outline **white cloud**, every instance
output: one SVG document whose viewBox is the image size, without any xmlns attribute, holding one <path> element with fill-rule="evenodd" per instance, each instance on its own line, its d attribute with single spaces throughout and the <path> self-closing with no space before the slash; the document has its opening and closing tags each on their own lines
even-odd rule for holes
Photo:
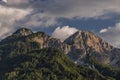
<svg viewBox="0 0 120 80">
<path fill-rule="evenodd" d="M 29 9 L 24 10 L 24 9 L 11 8 L 5 7 L 0 5 L 0 40 L 3 36 L 4 38 L 4 34 L 5 35 L 8 33 L 12 32 L 16 26 L 15 26 L 17 22 L 18 21 L 22 19 L 32 11 Z"/>
<path fill-rule="evenodd" d="M 0 6 L 0 17 L 4 17 L 7 18 L 8 16 L 10 21 L 12 18 L 12 20 L 15 19 L 13 20 L 19 19 L 17 20 L 24 18 L 27 14 L 31 13 L 29 12 L 33 10 L 31 9 L 25 9 L 27 10 L 15 8 L 10 8 L 2 6 Z M 1 18 L 3 19 L 5 18 L 3 18 Z M 11 18 L 10 19 L 10 17 L 11 17 Z M 6 19 L 6 20 L 7 20 L 8 19 Z"/>
<path fill-rule="evenodd" d="M 11 29 L 10 29 L 6 27 L 0 27 L 0 33 L 1 31 L 0 38 L 1 39 L 3 39 L 5 37 L 6 33 L 10 32 Z"/>
<path fill-rule="evenodd" d="M 111 44 L 116 47 L 119 47 L 120 49 L 120 23 L 117 23 L 116 25 L 112 27 L 108 27 L 107 29 L 102 29 L 100 32 L 100 36 L 104 37 L 102 38 L 104 39 Z"/>
<path fill-rule="evenodd" d="M 33 26 L 36 27 L 40 26 L 39 27 L 41 26 L 42 27 L 48 27 L 52 25 L 57 24 L 57 22 L 55 18 L 56 17 L 52 17 L 45 15 L 47 14 L 41 13 L 37 13 L 33 14 L 27 17 L 30 19 L 26 19 L 24 26 L 28 27 L 32 26 L 33 28 Z"/>
<path fill-rule="evenodd" d="M 1 0 L 6 3 L 7 3 L 7 0 Z"/>
<path fill-rule="evenodd" d="M 32 0 L 1 0 L 7 4 L 3 4 L 6 6 L 13 7 L 24 7 L 24 8 L 29 6 L 30 3 L 28 3 Z"/>
<path fill-rule="evenodd" d="M 52 37 L 57 38 L 62 40 L 60 41 L 63 41 L 73 34 L 77 31 L 78 31 L 76 28 L 67 26 L 62 26 L 64 27 L 59 28 L 61 27 L 57 27 L 53 33 L 52 32 Z"/>
<path fill-rule="evenodd" d="M 104 33 L 107 32 L 107 29 L 104 29 L 100 30 L 100 33 Z"/>
</svg>

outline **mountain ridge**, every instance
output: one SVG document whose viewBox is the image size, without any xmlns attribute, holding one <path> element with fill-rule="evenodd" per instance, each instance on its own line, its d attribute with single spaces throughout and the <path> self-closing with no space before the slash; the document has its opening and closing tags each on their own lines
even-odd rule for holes
<svg viewBox="0 0 120 80">
<path fill-rule="evenodd" d="M 70 45 L 72 45 L 72 49 L 75 49 L 73 50 L 75 51 L 70 53 L 70 58 L 72 55 L 72 58 L 74 54 L 76 54 L 75 59 L 77 58 L 79 59 L 78 55 L 79 56 L 83 58 L 88 54 L 92 53 L 93 54 L 99 56 L 97 57 L 98 61 L 100 57 L 103 58 L 99 60 L 106 59 L 101 57 L 104 56 L 109 57 L 110 54 L 111 56 L 111 52 L 113 48 L 114 47 L 110 45 L 99 37 L 93 33 L 91 32 L 83 31 L 79 31 L 77 32 L 64 41 L 66 43 Z M 106 61 L 108 60 L 105 60 L 101 61 L 107 64 L 109 62 L 104 62 Z M 76 60 L 74 61 L 78 61 L 80 60 Z M 106 55 L 109 54 L 108 56 Z M 78 52 L 75 52 L 76 51 Z"/>
<path fill-rule="evenodd" d="M 110 65 L 117 67 L 120 67 L 120 61 L 119 63 L 120 53 L 120 49 L 115 48 L 103 40 L 92 32 L 86 31 L 78 31 L 74 34 L 72 35 L 63 42 L 62 43 L 59 39 L 53 38 L 43 32 L 39 32 L 33 33 L 30 29 L 24 28 L 20 28 L 22 29 L 19 29 L 9 37 L 1 41 L 1 43 L 5 44 L 5 42 L 10 42 L 8 41 L 12 42 L 10 41 L 21 40 L 18 38 L 22 38 L 24 42 L 26 40 L 34 42 L 39 44 L 39 46 L 42 50 L 42 48 L 55 47 L 61 50 L 74 62 L 80 65 L 84 65 L 89 64 L 85 62 L 86 60 L 87 55 L 90 54 L 94 55 L 98 61 L 100 61 L 102 63 Z M 16 37 L 17 35 L 18 39 L 13 37 Z M 23 34 L 21 33 L 22 31 L 23 33 Z M 12 36 L 13 38 L 13 39 L 11 38 Z M 19 37 L 20 36 L 22 37 Z"/>
<path fill-rule="evenodd" d="M 71 45 L 66 42 L 62 42 L 58 39 L 54 38 L 42 32 L 31 33 L 33 34 L 24 35 L 18 33 L 10 36 L 9 36 L 0 42 L 0 72 L 1 70 L 0 75 L 1 80 L 50 80 L 119 80 L 120 68 L 119 70 L 120 61 L 119 63 L 120 58 L 119 56 L 120 50 L 115 48 L 111 49 L 109 54 L 107 53 L 100 53 L 96 52 L 98 50 L 93 46 L 93 47 L 89 47 L 90 44 L 86 43 L 90 36 L 92 37 L 97 35 L 93 34 L 92 35 L 88 32 L 84 32 L 78 34 L 75 35 L 77 36 L 73 36 L 74 34 L 70 37 L 68 39 L 70 40 Z M 99 59 L 99 57 L 106 59 L 107 59 L 109 55 L 110 58 L 110 63 L 106 65 L 106 64 Z M 96 39 L 91 38 L 90 42 L 92 41 L 96 46 L 96 41 L 93 41 Z M 72 39 L 73 42 L 71 43 L 71 37 L 74 37 L 74 39 Z M 81 45 L 86 46 L 85 48 L 81 48 Z M 80 38 L 81 36 L 85 39 L 81 40 L 83 38 Z M 98 42 L 99 42 L 99 38 L 97 37 L 98 38 Z M 83 35 L 83 34 L 87 34 L 85 35 Z M 106 54 L 107 54 L 107 58 L 106 55 Z"/>
</svg>

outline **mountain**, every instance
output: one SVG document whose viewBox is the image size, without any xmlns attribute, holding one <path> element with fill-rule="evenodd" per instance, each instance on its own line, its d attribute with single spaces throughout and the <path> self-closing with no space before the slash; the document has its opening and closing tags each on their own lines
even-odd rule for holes
<svg viewBox="0 0 120 80">
<path fill-rule="evenodd" d="M 77 32 L 64 41 L 64 43 L 71 45 L 71 52 L 68 54 L 70 58 L 78 64 L 81 64 L 82 65 L 86 63 L 86 59 L 88 58 L 85 58 L 89 55 L 92 55 L 96 57 L 96 59 L 102 63 L 118 67 L 120 67 L 120 49 L 115 48 L 108 43 L 106 42 L 102 39 L 93 33 L 88 31 L 79 31 Z"/>
<path fill-rule="evenodd" d="M 119 67 L 120 61 L 119 52 L 120 50 L 110 45 L 99 37 L 94 34 L 94 33 L 86 31 L 78 31 L 63 42 L 62 42 L 58 39 L 53 38 L 43 32 L 38 32 L 34 33 L 30 30 L 25 28 L 21 28 L 11 35 L 4 39 L 0 42 L 0 79 L 3 80 L 54 80 L 119 80 L 120 69 L 112 67 L 112 66 Z M 106 60 L 108 60 L 107 62 L 106 64 Z M 76 63 L 78 64 L 74 64 L 74 62 Z"/>
<path fill-rule="evenodd" d="M 41 32 L 42 33 L 38 32 L 40 33 L 32 34 L 30 35 L 26 37 L 27 36 L 16 35 L 18 36 L 13 35 L 8 37 L 6 41 L 6 39 L 1 42 L 0 47 L 1 60 L 0 61 L 0 79 L 3 80 L 84 80 L 82 79 L 86 80 L 91 79 L 89 80 L 98 79 L 105 80 L 109 79 L 104 76 L 99 74 L 96 70 L 88 69 L 89 68 L 80 67 L 75 64 L 61 51 L 57 49 L 53 48 L 47 48 L 41 49 L 44 47 L 41 47 L 40 43 L 34 41 L 33 38 L 37 36 L 43 36 L 50 37 L 45 34 Z M 90 72 L 93 72 L 93 74 L 90 74 Z M 14 40 L 16 41 L 13 41 Z"/>
<path fill-rule="evenodd" d="M 71 60 L 80 65 L 88 65 L 89 63 L 87 61 L 87 56 L 91 55 L 95 56 L 96 59 L 100 62 L 106 64 L 111 65 L 115 67 L 120 67 L 120 49 L 115 48 L 108 43 L 106 42 L 98 36 L 91 32 L 87 31 L 79 31 L 72 35 L 67 39 L 63 42 L 62 43 L 59 39 L 53 38 L 43 32 L 39 32 L 33 33 L 30 29 L 24 28 L 20 28 L 22 29 L 19 29 L 12 35 L 6 38 L 0 42 L 1 46 L 2 44 L 11 43 L 17 41 L 23 41 L 27 46 L 26 41 L 27 41 L 31 44 L 28 44 L 34 46 L 35 42 L 36 43 L 40 44 L 36 46 L 38 46 L 42 49 L 43 48 L 54 47 L 59 49 L 65 53 Z"/>
<path fill-rule="evenodd" d="M 58 39 L 53 38 L 43 32 L 38 32 L 34 33 L 30 30 L 25 28 L 22 28 L 18 30 L 10 36 L 9 36 L 6 38 L 2 40 L 0 44 L 4 44 L 13 42 L 18 41 L 28 41 L 36 43 L 39 43 L 39 47 L 41 48 L 56 47 L 59 49 L 62 49 L 60 50 L 65 51 L 63 52 L 67 54 L 70 47 L 69 45 L 65 44 Z"/>
</svg>

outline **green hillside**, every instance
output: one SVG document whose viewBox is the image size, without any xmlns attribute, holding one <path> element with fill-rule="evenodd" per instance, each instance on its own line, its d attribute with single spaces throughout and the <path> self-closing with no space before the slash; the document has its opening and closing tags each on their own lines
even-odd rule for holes
<svg viewBox="0 0 120 80">
<path fill-rule="evenodd" d="M 37 35 L 35 35 L 35 34 L 28 37 L 22 36 L 17 35 L 11 36 L 7 38 L 0 43 L 0 80 L 119 80 L 119 77 L 120 71 L 118 70 L 105 65 L 103 65 L 95 61 L 94 57 L 90 56 L 89 57 L 90 64 L 95 66 L 95 68 L 91 68 L 87 67 L 79 66 L 78 65 L 73 63 L 63 52 L 55 48 L 49 48 L 41 49 L 39 48 L 39 44 L 31 40 L 30 38 Z M 104 72 L 101 71 L 104 70 Z"/>
</svg>

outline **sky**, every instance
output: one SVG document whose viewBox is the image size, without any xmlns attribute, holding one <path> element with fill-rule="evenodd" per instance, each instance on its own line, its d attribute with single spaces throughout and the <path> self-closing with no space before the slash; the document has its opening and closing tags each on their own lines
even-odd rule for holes
<svg viewBox="0 0 120 80">
<path fill-rule="evenodd" d="M 31 29 L 36 32 L 37 31 L 43 31 L 55 38 L 59 38 L 60 39 L 63 41 L 64 40 L 79 30 L 91 31 L 93 32 L 112 45 L 116 47 L 120 48 L 120 4 L 119 6 L 120 0 L 0 0 L 0 39 L 4 39 L 6 36 L 10 35 L 18 29 L 22 27 L 25 27 Z"/>
</svg>

